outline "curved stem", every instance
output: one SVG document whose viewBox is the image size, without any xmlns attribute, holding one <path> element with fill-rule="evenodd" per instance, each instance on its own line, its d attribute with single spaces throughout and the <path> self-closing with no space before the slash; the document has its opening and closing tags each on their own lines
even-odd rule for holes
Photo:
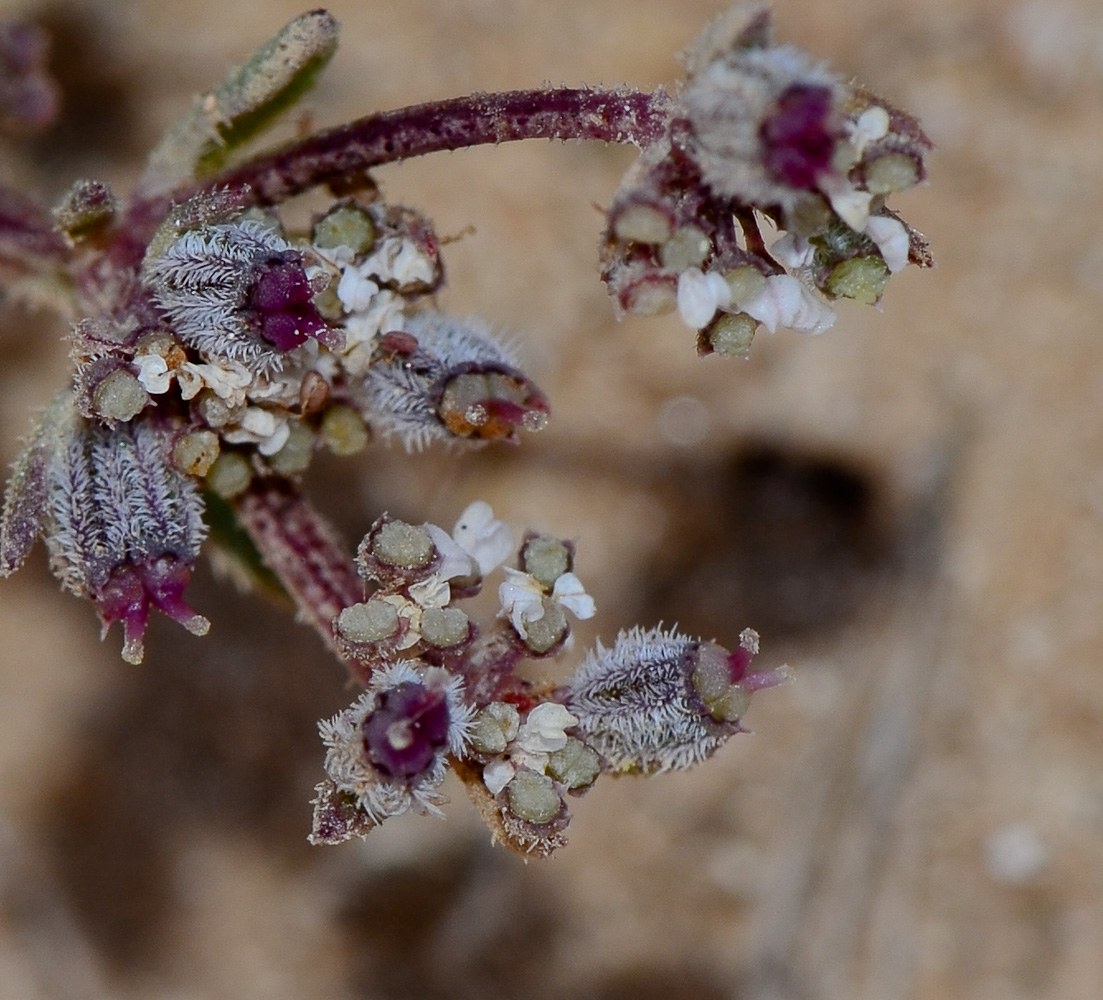
<svg viewBox="0 0 1103 1000">
<path fill-rule="evenodd" d="M 248 186 L 257 204 L 275 204 L 318 185 L 355 175 L 381 165 L 434 152 L 531 138 L 592 140 L 644 146 L 663 135 L 670 101 L 663 90 L 649 93 L 626 89 L 561 88 L 466 96 L 372 115 L 318 134 L 248 162 L 217 180 L 218 187 Z"/>
</svg>

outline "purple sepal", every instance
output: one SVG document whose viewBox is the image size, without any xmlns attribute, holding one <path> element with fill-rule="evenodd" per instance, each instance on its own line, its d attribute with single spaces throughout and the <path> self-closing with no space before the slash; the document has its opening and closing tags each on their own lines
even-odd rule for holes
<svg viewBox="0 0 1103 1000">
<path fill-rule="evenodd" d="M 97 589 L 94 597 L 99 609 L 104 636 L 114 621 L 121 622 L 124 630 L 123 659 L 131 663 L 141 663 L 144 653 L 144 638 L 151 610 L 155 606 L 168 617 L 180 624 L 193 634 L 204 635 L 209 628 L 209 621 L 184 602 L 183 593 L 190 581 L 191 567 L 173 556 L 167 554 L 148 564 L 124 564 L 113 571 L 105 584 Z"/>
</svg>

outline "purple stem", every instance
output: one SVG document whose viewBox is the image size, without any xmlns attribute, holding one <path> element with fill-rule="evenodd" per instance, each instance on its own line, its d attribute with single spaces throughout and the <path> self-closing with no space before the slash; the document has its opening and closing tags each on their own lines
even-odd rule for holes
<svg viewBox="0 0 1103 1000">
<path fill-rule="evenodd" d="M 364 586 L 353 561 L 340 542 L 335 531 L 290 482 L 277 478 L 256 479 L 251 489 L 235 502 L 238 519 L 261 553 L 265 563 L 292 597 L 300 613 L 348 668 L 351 677 L 362 685 L 367 683 L 370 672 L 366 667 L 342 655 L 338 647 L 332 623 L 343 608 L 364 600 Z"/>
<path fill-rule="evenodd" d="M 68 256 L 68 246 L 62 236 L 58 233 L 48 212 L 21 194 L 7 187 L 0 186 L 0 258 L 21 264 L 25 270 L 34 270 L 36 261 L 62 262 Z"/>
<path fill-rule="evenodd" d="M 473 95 L 376 114 L 320 133 L 275 152 L 261 156 L 218 178 L 214 186 L 235 188 L 248 185 L 257 204 L 276 204 L 318 185 L 346 178 L 378 166 L 433 152 L 526 139 L 582 139 L 644 146 L 662 137 L 667 121 L 669 101 L 664 91 L 648 93 L 627 89 L 562 88 Z"/>
</svg>

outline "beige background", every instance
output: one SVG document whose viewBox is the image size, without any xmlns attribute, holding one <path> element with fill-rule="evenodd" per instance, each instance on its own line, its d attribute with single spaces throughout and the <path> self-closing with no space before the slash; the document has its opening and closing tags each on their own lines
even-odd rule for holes
<svg viewBox="0 0 1103 1000">
<path fill-rule="evenodd" d="M 340 671 L 306 630 L 201 572 L 193 600 L 215 623 L 205 641 L 157 623 L 142 668 L 120 663 L 116 634 L 100 646 L 92 608 L 58 594 L 41 555 L 0 590 L 0 996 L 16 998 L 489 997 L 1001 1000 L 1103 997 L 1103 340 L 1102 335 L 1103 11 L 1094 0 L 790 0 L 777 6 L 778 31 L 920 115 L 937 145 L 929 185 L 897 204 L 932 241 L 939 268 L 897 277 L 879 311 L 843 305 L 837 328 L 817 339 L 761 335 L 747 364 L 699 358 L 676 318 L 615 323 L 595 271 L 598 212 L 632 158 L 629 150 L 535 144 L 446 155 L 378 173 L 388 197 L 426 209 L 443 234 L 477 230 L 448 249 L 450 309 L 478 313 L 517 338 L 553 404 L 553 425 L 519 449 L 411 458 L 378 447 L 355 463 L 320 467 L 313 492 L 352 539 L 381 511 L 447 523 L 476 496 L 510 520 L 580 539 L 579 571 L 599 603 L 579 645 L 631 623 L 669 621 L 730 643 L 746 624 L 763 632 L 763 664 L 792 663 L 797 682 L 756 699 L 748 735 L 693 774 L 602 784 L 576 806 L 570 847 L 551 863 L 523 865 L 487 841 L 458 787 L 446 822 L 396 821 L 359 847 L 308 849 L 308 800 L 322 761 L 313 723 L 347 703 Z M 677 77 L 676 53 L 720 6 L 710 0 L 413 0 L 337 3 L 344 45 L 308 108 L 316 124 L 454 93 L 564 82 L 656 84 Z M 76 176 L 102 177 L 125 191 L 157 134 L 196 92 L 296 12 L 294 3 L 23 4 L 53 27 L 69 112 L 53 134 L 4 154 L 3 174 L 52 200 Z M 58 324 L 13 308 L 0 320 L 0 458 L 10 462 L 18 436 L 65 376 Z"/>
</svg>

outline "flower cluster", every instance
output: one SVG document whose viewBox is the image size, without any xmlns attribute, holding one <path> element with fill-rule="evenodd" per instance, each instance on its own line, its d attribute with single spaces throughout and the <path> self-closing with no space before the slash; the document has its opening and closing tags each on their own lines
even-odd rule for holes
<svg viewBox="0 0 1103 1000">
<path fill-rule="evenodd" d="M 94 179 L 76 182 L 50 213 L 0 187 L 0 259 L 26 287 L 72 290 L 72 382 L 45 412 L 17 458 L 0 517 L 0 576 L 16 571 L 41 536 L 62 587 L 95 603 L 104 628 L 122 623 L 124 659 L 139 663 L 152 608 L 200 635 L 210 626 L 183 598 L 206 535 L 205 511 L 217 505 L 237 525 L 209 540 L 237 556 L 244 579 L 276 579 L 363 689 L 352 705 L 321 725 L 326 778 L 318 785 L 311 841 L 338 844 L 406 811 L 438 812 L 445 772 L 457 773 L 495 837 L 521 853 L 545 856 L 565 843 L 569 797 L 588 790 L 602 774 L 654 773 L 698 764 L 739 731 L 751 694 L 786 679 L 785 668 L 751 670 L 759 637 L 745 629 L 734 651 L 671 631 L 633 629 L 589 653 L 566 684 L 531 679 L 520 664 L 555 657 L 569 648 L 573 621 L 594 617 L 596 606 L 576 573 L 574 542 L 530 531 L 519 542 L 483 501 L 468 505 L 451 530 L 381 515 L 351 557 L 299 490 L 318 448 L 352 456 L 377 436 L 416 450 L 437 443 L 476 448 L 544 427 L 549 401 L 485 324 L 443 311 L 441 242 L 421 213 L 388 203 L 370 174 L 380 164 L 439 150 L 539 136 L 636 143 L 641 155 L 610 203 L 602 251 L 605 280 L 620 310 L 647 315 L 674 308 L 698 334 L 701 353 L 745 354 L 758 324 L 817 332 L 830 325 L 832 299 L 878 302 L 890 273 L 929 261 L 923 239 L 885 206 L 886 196 L 924 180 L 928 142 L 914 119 L 838 78 L 795 49 L 772 44 L 763 6 L 741 4 L 709 29 L 688 56 L 686 84 L 672 93 L 557 89 L 475 96 L 374 115 L 241 162 L 240 149 L 309 86 L 336 48 L 337 24 L 324 10 L 300 16 L 193 106 L 156 148 L 134 192 L 125 200 Z M 30 119 L 44 40 L 0 25 L 0 111 Z M 497 616 L 480 624 L 462 607 L 500 567 Z M 297 229 L 283 203 L 320 186 L 329 190 L 329 205 Z M 239 527 L 254 547 L 234 545 Z M 767 246 L 764 223 L 779 235 Z"/>
<path fill-rule="evenodd" d="M 464 510 L 450 534 L 433 524 L 412 525 L 385 515 L 374 524 L 359 546 L 356 563 L 373 591 L 369 598 L 343 607 L 333 626 L 341 653 L 368 668 L 368 691 L 337 717 L 321 724 L 328 778 L 317 788 L 312 842 L 334 843 L 365 834 L 388 817 L 409 811 L 437 812 L 440 784 L 449 765 L 457 769 L 497 838 L 524 854 L 547 855 L 563 844 L 570 817 L 566 797 L 587 791 L 602 773 L 650 772 L 687 767 L 706 759 L 737 731 L 752 692 L 784 680 L 785 670 L 750 671 L 758 637 L 747 629 L 736 653 L 671 632 L 636 630 L 591 653 L 567 685 L 556 688 L 523 680 L 515 670 L 522 660 L 545 657 L 563 649 L 571 633 L 566 610 L 579 619 L 592 617 L 597 609 L 573 570 L 574 544 L 529 531 L 515 550 L 511 532 L 485 502 L 477 501 Z M 480 592 L 486 577 L 514 552 L 517 566 L 503 568 L 498 619 L 483 629 L 458 604 Z"/>
<path fill-rule="evenodd" d="M 913 118 L 831 73 L 798 49 L 771 44 L 766 5 L 753 2 L 735 7 L 710 27 L 687 57 L 688 80 L 672 106 L 663 138 L 645 151 L 612 200 L 603 248 L 605 279 L 621 310 L 647 316 L 676 308 L 684 323 L 699 332 L 699 351 L 745 357 L 758 325 L 820 334 L 835 322 L 831 301 L 844 297 L 872 305 L 879 301 L 890 277 L 911 262 L 926 267 L 931 263 L 924 239 L 885 206 L 885 197 L 923 181 L 929 142 Z M 768 247 L 763 222 L 777 235 Z"/>
</svg>

